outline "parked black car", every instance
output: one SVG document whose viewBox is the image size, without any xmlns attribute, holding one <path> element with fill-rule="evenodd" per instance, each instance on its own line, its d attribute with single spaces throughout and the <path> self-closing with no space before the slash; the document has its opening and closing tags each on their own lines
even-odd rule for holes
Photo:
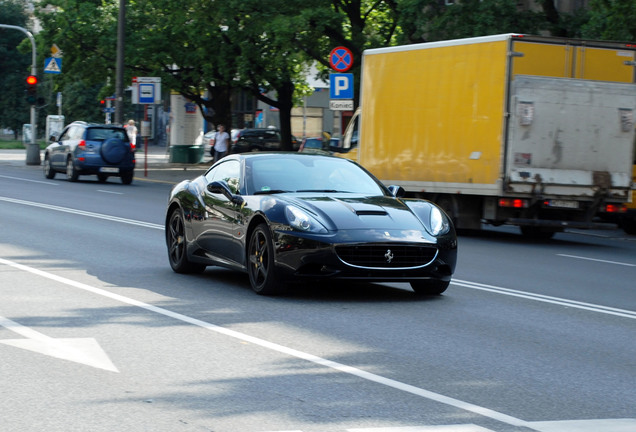
<svg viewBox="0 0 636 432">
<path fill-rule="evenodd" d="M 269 152 L 226 156 L 211 167 L 205 174 L 175 185 L 170 194 L 165 221 L 165 233 L 170 265 L 176 273 L 203 272 L 207 266 L 221 266 L 247 273 L 253 290 L 263 295 L 280 293 L 289 280 L 344 280 L 409 282 L 416 294 L 439 295 L 449 286 L 457 258 L 457 238 L 451 221 L 439 207 L 429 201 L 401 198 L 405 190 L 396 186 L 387 188 L 357 163 L 342 158 L 305 153 Z"/>
<path fill-rule="evenodd" d="M 239 153 L 259 151 L 276 151 L 281 150 L 281 137 L 279 129 L 269 128 L 255 128 L 253 129 L 245 129 L 241 131 L 236 142 L 233 144 L 231 153 Z M 292 136 L 292 150 L 296 151 L 300 148 L 300 143 L 296 138 Z"/>
<path fill-rule="evenodd" d="M 51 137 L 52 143 L 45 149 L 44 160 L 44 176 L 52 180 L 57 172 L 64 172 L 68 181 L 77 181 L 80 175 L 97 175 L 99 181 L 106 181 L 109 176 L 115 176 L 120 177 L 123 184 L 130 184 L 133 179 L 135 164 L 134 147 L 126 131 L 122 126 L 109 124 L 90 124 L 85 122 L 77 121 L 67 125 L 59 137 Z"/>
</svg>

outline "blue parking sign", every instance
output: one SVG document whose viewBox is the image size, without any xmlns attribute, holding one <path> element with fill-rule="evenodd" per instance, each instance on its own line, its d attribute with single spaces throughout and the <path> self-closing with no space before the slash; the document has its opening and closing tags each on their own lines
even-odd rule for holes
<svg viewBox="0 0 636 432">
<path fill-rule="evenodd" d="M 353 99 L 354 95 L 353 86 L 353 74 L 345 73 L 330 73 L 330 99 Z"/>
</svg>

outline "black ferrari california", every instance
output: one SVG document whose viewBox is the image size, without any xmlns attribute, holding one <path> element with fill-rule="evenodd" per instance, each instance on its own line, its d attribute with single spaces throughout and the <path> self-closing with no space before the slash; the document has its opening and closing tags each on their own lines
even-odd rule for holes
<svg viewBox="0 0 636 432">
<path fill-rule="evenodd" d="M 208 266 L 220 266 L 247 272 L 253 290 L 258 294 L 269 295 L 281 292 L 290 281 L 340 279 L 364 281 L 409 282 L 416 294 L 437 295 L 445 291 L 449 284 L 456 265 L 457 239 L 451 221 L 440 208 L 428 201 L 402 198 L 403 188 L 392 186 L 387 188 L 366 170 L 354 162 L 337 157 L 302 153 L 277 153 L 232 154 L 217 162 L 202 176 L 176 184 L 170 193 L 165 222 L 165 233 L 170 265 L 176 273 L 202 272 Z"/>
</svg>

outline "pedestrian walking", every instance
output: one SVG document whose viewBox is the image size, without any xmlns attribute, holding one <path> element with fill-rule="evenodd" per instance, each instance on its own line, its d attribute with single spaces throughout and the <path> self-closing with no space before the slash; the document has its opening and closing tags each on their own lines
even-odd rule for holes
<svg viewBox="0 0 636 432">
<path fill-rule="evenodd" d="M 218 131 L 215 136 L 214 143 L 214 157 L 213 164 L 219 160 L 224 157 L 228 153 L 230 136 L 225 130 L 225 126 L 222 124 L 218 124 Z"/>
<path fill-rule="evenodd" d="M 137 136 L 138 130 L 133 119 L 128 120 L 128 124 L 124 126 L 126 130 L 133 148 L 136 148 L 137 140 Z"/>
</svg>

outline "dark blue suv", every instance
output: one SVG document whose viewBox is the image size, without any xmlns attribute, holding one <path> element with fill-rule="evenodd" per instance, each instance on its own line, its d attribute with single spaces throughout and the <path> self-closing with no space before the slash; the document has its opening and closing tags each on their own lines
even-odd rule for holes
<svg viewBox="0 0 636 432">
<path fill-rule="evenodd" d="M 77 121 L 67 125 L 59 137 L 51 137 L 52 143 L 45 149 L 44 162 L 44 176 L 52 180 L 57 172 L 64 172 L 68 181 L 77 181 L 80 175 L 97 175 L 99 181 L 104 183 L 110 175 L 120 177 L 123 184 L 128 184 L 132 183 L 135 165 L 134 147 L 124 128 L 118 125 L 106 124 L 90 124 L 83 122 Z"/>
</svg>

